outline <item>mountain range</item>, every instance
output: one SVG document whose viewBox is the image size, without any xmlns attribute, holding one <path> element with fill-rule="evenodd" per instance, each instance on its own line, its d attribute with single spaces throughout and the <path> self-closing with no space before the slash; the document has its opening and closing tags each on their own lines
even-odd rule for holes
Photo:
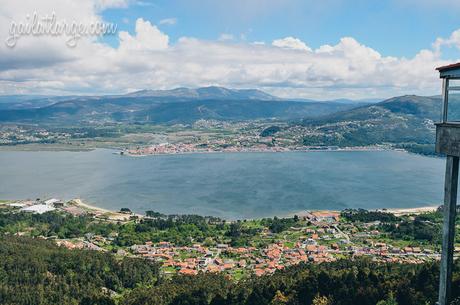
<svg viewBox="0 0 460 305">
<path fill-rule="evenodd" d="M 288 120 L 317 117 L 345 110 L 351 109 L 357 105 L 351 101 L 311 101 L 289 100 L 279 98 L 255 89 L 236 90 L 219 87 L 207 87 L 195 89 L 181 88 L 170 90 L 143 90 L 124 95 L 106 96 L 52 97 L 42 97 L 27 99 L 22 96 L 11 97 L 11 103 L 5 102 L 9 97 L 4 97 L 0 111 L 0 122 L 45 123 L 68 124 L 118 122 L 131 123 L 135 122 L 161 124 L 190 123 L 200 119 L 231 120 L 262 120 L 267 119 Z"/>
<path fill-rule="evenodd" d="M 176 98 L 204 100 L 217 99 L 244 100 L 279 100 L 281 99 L 257 89 L 231 89 L 215 86 L 211 86 L 209 87 L 204 87 L 195 89 L 185 88 L 182 87 L 170 90 L 143 90 L 130 93 L 124 96 L 131 97 L 172 97 Z"/>
<path fill-rule="evenodd" d="M 305 138 L 305 144 L 318 144 L 348 146 L 387 143 L 409 143 L 430 144 L 434 143 L 434 122 L 439 119 L 441 110 L 441 100 L 439 96 L 427 97 L 411 95 L 395 97 L 376 103 L 357 102 L 346 100 L 323 101 L 282 99 L 255 89 L 238 90 L 219 87 L 206 87 L 196 89 L 180 88 L 169 90 L 143 90 L 124 95 L 100 96 L 72 96 L 68 97 L 36 96 L 28 98 L 24 96 L 0 97 L 0 122 L 69 125 L 110 123 L 119 122 L 125 123 L 180 124 L 189 124 L 201 119 L 228 120 L 238 121 L 251 120 L 271 120 L 286 121 L 293 125 L 304 125 L 316 131 Z M 452 118 L 460 118 L 460 96 L 452 96 L 448 115 Z"/>
</svg>

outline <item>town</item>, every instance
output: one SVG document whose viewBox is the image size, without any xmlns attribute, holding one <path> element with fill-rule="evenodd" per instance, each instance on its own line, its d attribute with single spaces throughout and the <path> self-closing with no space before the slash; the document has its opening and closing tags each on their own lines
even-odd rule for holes
<svg viewBox="0 0 460 305">
<path fill-rule="evenodd" d="M 368 257 L 377 262 L 384 262 L 418 264 L 440 259 L 439 244 L 426 236 L 412 237 L 408 235 L 399 237 L 392 230 L 397 230 L 412 222 L 424 226 L 429 225 L 439 229 L 442 217 L 436 209 L 418 209 L 396 215 L 386 211 L 347 210 L 342 212 L 332 211 L 305 211 L 290 218 L 232 221 L 209 217 L 166 215 L 150 211 L 143 215 L 133 213 L 127 208 L 114 212 L 101 209 L 85 204 L 80 200 L 63 201 L 54 198 L 45 200 L 3 201 L 0 205 L 0 212 L 3 218 L 13 215 L 24 215 L 22 221 L 12 224 L 5 220 L 0 227 L 0 232 L 4 234 L 26 235 L 53 240 L 59 245 L 71 249 L 84 249 L 107 252 L 113 252 L 120 256 L 136 257 L 157 262 L 162 266 L 161 271 L 166 275 L 178 274 L 195 275 L 200 272 L 223 273 L 236 280 L 253 275 L 259 276 L 272 273 L 290 266 L 305 263 L 317 264 L 347 258 Z M 70 220 L 78 219 L 80 227 L 77 234 L 61 233 L 53 234 L 47 230 L 40 232 L 36 230 L 44 225 L 42 220 L 36 221 L 47 216 L 59 217 L 64 227 Z M 201 228 L 199 234 L 190 234 L 185 231 L 192 226 Z M 28 228 L 24 220 L 33 216 L 33 222 Z M 178 231 L 181 238 L 169 234 L 168 231 Z M 460 247 L 456 247 L 456 253 L 460 251 Z M 152 233 L 146 236 L 144 231 Z"/>
</svg>

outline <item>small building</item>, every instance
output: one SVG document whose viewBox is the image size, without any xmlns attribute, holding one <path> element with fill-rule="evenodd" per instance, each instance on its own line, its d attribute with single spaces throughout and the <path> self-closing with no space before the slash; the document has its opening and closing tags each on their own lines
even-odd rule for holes
<svg viewBox="0 0 460 305">
<path fill-rule="evenodd" d="M 36 204 L 38 205 L 34 205 L 22 208 L 20 211 L 33 213 L 36 214 L 41 214 L 55 210 L 55 208 L 49 205 L 43 204 Z"/>
<path fill-rule="evenodd" d="M 306 218 L 309 220 L 319 222 L 324 222 L 331 223 L 339 221 L 340 217 L 340 213 L 336 212 L 320 211 L 314 211 L 316 212 L 311 212 L 307 214 Z"/>
<path fill-rule="evenodd" d="M 44 200 L 44 204 L 51 206 L 57 207 L 65 205 L 64 204 L 61 200 L 54 198 L 50 198 L 52 199 L 49 199 L 45 201 Z"/>
<path fill-rule="evenodd" d="M 19 202 L 15 202 L 13 203 L 9 203 L 8 206 L 18 208 L 22 208 L 28 205 L 25 203 Z"/>
</svg>

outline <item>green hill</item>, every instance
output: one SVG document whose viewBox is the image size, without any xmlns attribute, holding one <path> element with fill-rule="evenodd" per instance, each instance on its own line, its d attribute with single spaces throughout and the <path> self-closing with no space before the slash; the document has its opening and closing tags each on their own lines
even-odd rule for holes
<svg viewBox="0 0 460 305">
<path fill-rule="evenodd" d="M 356 108 L 327 115 L 320 118 L 302 120 L 303 125 L 315 127 L 319 134 L 305 137 L 305 144 L 316 143 L 322 145 L 332 145 L 345 146 L 368 145 L 387 143 L 433 144 L 435 140 L 435 128 L 434 123 L 439 120 L 441 112 L 441 97 L 425 97 L 409 95 L 392 98 L 376 104 L 362 106 Z M 449 118 L 460 118 L 460 99 L 455 95 L 451 100 L 452 104 L 449 114 Z"/>
<path fill-rule="evenodd" d="M 353 108 L 355 105 L 335 102 L 309 102 L 278 100 L 263 100 L 250 98 L 246 99 L 240 98 L 230 98 L 226 95 L 220 98 L 207 99 L 187 98 L 172 96 L 168 97 L 150 96 L 92 97 L 81 97 L 59 102 L 42 107 L 23 109 L 8 109 L 0 110 L 0 122 L 73 124 L 90 123 L 119 122 L 131 123 L 136 122 L 160 124 L 191 123 L 200 119 L 233 120 L 277 119 L 282 120 L 299 119 L 307 117 L 315 117 Z"/>
</svg>

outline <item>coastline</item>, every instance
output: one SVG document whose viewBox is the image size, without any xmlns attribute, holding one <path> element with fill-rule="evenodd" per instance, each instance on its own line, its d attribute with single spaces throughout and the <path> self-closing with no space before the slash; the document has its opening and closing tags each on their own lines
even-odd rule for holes
<svg viewBox="0 0 460 305">
<path fill-rule="evenodd" d="M 116 212 L 111 210 L 110 210 L 92 205 L 82 201 L 82 199 L 78 198 L 77 198 L 69 201 L 69 202 L 74 204 L 76 206 L 92 211 L 96 211 L 104 213 L 111 213 Z"/>
<path fill-rule="evenodd" d="M 4 151 L 9 152 L 7 151 L 20 152 L 43 152 L 41 151 L 48 152 L 90 152 L 100 147 L 83 147 L 61 144 L 63 145 L 53 144 L 38 144 L 32 143 L 30 144 L 4 145 L 0 145 L 0 152 Z M 99 148 L 104 148 L 103 146 Z M 111 149 L 116 149 L 115 147 Z"/>
<path fill-rule="evenodd" d="M 357 152 L 364 151 L 362 152 L 383 151 L 391 151 L 409 153 L 407 150 L 397 148 L 368 146 L 363 147 L 359 146 L 354 147 L 340 148 L 329 147 L 325 147 L 324 149 L 299 149 L 281 148 L 278 150 L 267 150 L 263 149 L 247 150 L 225 150 L 203 151 L 192 151 L 172 152 L 150 153 L 145 154 L 130 153 L 129 151 L 121 150 L 116 153 L 123 156 L 134 157 L 146 157 L 150 156 L 173 155 L 179 155 L 202 154 L 207 154 L 230 153 L 288 153 L 299 152 L 306 153 L 329 152 Z"/>
<path fill-rule="evenodd" d="M 393 151 L 408 152 L 407 150 L 385 146 L 358 146 L 339 148 L 332 146 L 327 146 L 315 149 L 316 148 L 303 148 L 299 149 L 286 147 L 279 147 L 276 149 L 251 149 L 243 150 L 210 150 L 206 151 L 202 150 L 172 152 L 150 153 L 144 154 L 131 153 L 127 150 L 114 146 L 102 146 L 80 147 L 69 145 L 43 144 L 20 144 L 16 145 L 0 145 L 0 152 L 7 151 L 42 152 L 40 151 L 51 152 L 90 152 L 99 149 L 104 149 L 113 151 L 116 154 L 132 157 L 141 157 L 155 155 L 174 155 L 197 154 L 231 153 L 272 153 L 295 152 L 340 152 L 371 151 Z"/>
<path fill-rule="evenodd" d="M 116 221 L 128 221 L 132 217 L 136 217 L 138 220 L 147 217 L 143 214 L 132 212 L 123 212 L 100 207 L 92 203 L 85 202 L 80 198 L 75 198 L 70 200 L 66 201 L 67 206 L 61 209 L 73 215 L 79 215 L 82 213 L 89 213 L 94 214 L 95 217 Z M 396 216 L 415 215 L 437 211 L 440 205 L 431 205 L 429 206 L 425 206 L 410 208 L 392 208 L 366 209 L 369 211 L 375 211 L 387 213 L 390 213 Z M 277 215 L 274 215 L 268 218 L 278 217 L 279 218 L 291 218 L 295 216 L 303 217 L 312 212 L 329 213 L 339 213 L 344 210 L 330 209 L 305 209 L 300 211 Z M 37 204 L 29 200 L 0 200 L 0 205 L 5 204 L 5 205 L 21 203 L 21 204 L 25 203 L 30 206 L 30 205 Z M 223 218 L 222 219 L 229 222 L 244 220 L 255 220 L 267 217 L 260 217 L 258 218 L 244 218 L 231 220 Z M 212 215 L 201 215 L 204 217 L 212 217 Z"/>
<path fill-rule="evenodd" d="M 410 214 L 414 214 L 416 215 L 430 212 L 434 212 L 438 209 L 440 205 L 436 205 L 438 206 L 428 206 L 413 208 L 398 208 L 382 209 L 378 209 L 375 211 L 385 212 L 393 214 L 396 216 L 406 215 Z"/>
<path fill-rule="evenodd" d="M 134 216 L 140 219 L 146 216 L 141 214 L 135 213 L 125 213 L 118 211 L 111 210 L 99 207 L 88 203 L 79 198 L 76 198 L 68 201 L 69 206 L 73 206 L 83 210 L 87 212 L 94 213 L 98 217 L 106 218 L 110 220 L 122 221 L 126 221 L 130 219 L 130 217 Z"/>
<path fill-rule="evenodd" d="M 417 215 L 425 213 L 435 212 L 439 207 L 439 205 L 434 206 L 425 206 L 410 208 L 389 208 L 373 209 L 368 211 L 374 211 L 390 213 L 396 216 L 413 215 Z M 98 212 L 103 213 L 118 214 L 127 215 L 119 212 L 102 208 L 96 206 L 82 201 L 82 200 L 78 198 L 71 200 L 79 207 Z M 330 210 L 326 209 L 322 210 L 318 210 L 303 210 L 298 212 L 290 213 L 283 215 L 275 215 L 271 217 L 290 218 L 296 215 L 301 217 L 310 212 L 339 213 L 343 210 Z M 146 215 L 135 213 L 131 214 L 140 218 L 144 218 Z M 237 219 L 240 220 L 254 220 L 259 218 L 249 219 Z M 210 215 L 204 215 L 207 216 L 212 216 Z"/>
<path fill-rule="evenodd" d="M 396 216 L 413 215 L 417 215 L 425 213 L 435 212 L 438 209 L 439 205 L 434 206 L 425 206 L 410 208 L 391 208 L 369 209 L 365 209 L 369 211 L 374 211 L 390 213 Z M 304 210 L 297 212 L 289 213 L 285 215 L 280 215 L 277 217 L 286 218 L 291 218 L 296 215 L 302 217 L 311 212 L 335 213 L 339 213 L 344 210 L 330 210 L 326 209 L 322 210 L 313 209 L 311 210 Z"/>
</svg>

